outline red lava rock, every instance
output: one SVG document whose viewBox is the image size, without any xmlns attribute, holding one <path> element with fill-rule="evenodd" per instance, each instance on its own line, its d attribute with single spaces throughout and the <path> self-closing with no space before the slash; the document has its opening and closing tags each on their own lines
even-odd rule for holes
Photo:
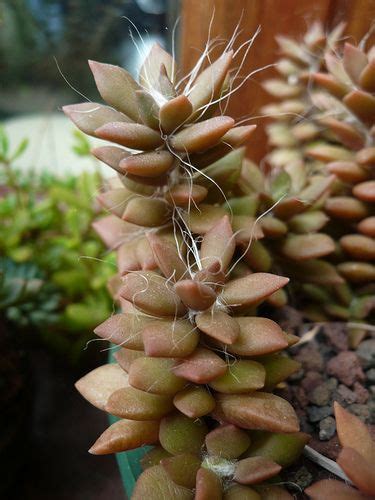
<svg viewBox="0 0 375 500">
<path fill-rule="evenodd" d="M 356 402 L 361 404 L 365 404 L 368 401 L 369 397 L 369 391 L 358 382 L 355 382 L 353 387 L 355 395 L 356 395 Z"/>
<path fill-rule="evenodd" d="M 331 359 L 327 364 L 326 369 L 327 373 L 334 376 L 344 384 L 348 386 L 352 386 L 356 381 L 361 381 L 365 380 L 365 376 L 360 363 L 358 356 L 354 352 L 350 351 L 342 351 L 336 356 Z"/>
<path fill-rule="evenodd" d="M 308 371 L 305 375 L 305 376 L 301 382 L 301 387 L 308 393 L 312 391 L 323 382 L 323 376 L 319 373 L 315 371 Z"/>
<path fill-rule="evenodd" d="M 303 324 L 303 315 L 297 310 L 290 306 L 283 306 L 278 312 L 277 317 L 277 321 L 281 328 L 286 332 L 298 335 L 299 330 Z"/>
<path fill-rule="evenodd" d="M 335 401 L 339 402 L 341 405 L 346 406 L 349 404 L 355 403 L 357 400 L 357 396 L 354 391 L 353 391 L 344 385 L 340 384 L 337 389 L 334 397 Z"/>
<path fill-rule="evenodd" d="M 293 388 L 294 397 L 302 408 L 303 408 L 308 405 L 309 401 L 305 391 L 303 388 L 304 387 L 297 386 Z"/>
<path fill-rule="evenodd" d="M 337 352 L 346 351 L 348 350 L 348 336 L 342 325 L 343 324 L 331 323 L 327 323 L 323 328 L 324 335 L 325 335 L 329 343 Z"/>
<path fill-rule="evenodd" d="M 304 370 L 322 371 L 324 367 L 323 357 L 320 352 L 318 346 L 314 344 L 310 344 L 300 349 L 300 350 L 295 357 L 296 360 L 302 363 Z"/>
</svg>

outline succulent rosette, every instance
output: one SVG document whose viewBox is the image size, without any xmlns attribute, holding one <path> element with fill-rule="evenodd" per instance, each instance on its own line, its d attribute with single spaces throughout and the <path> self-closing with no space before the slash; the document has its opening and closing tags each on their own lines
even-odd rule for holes
<svg viewBox="0 0 375 500">
<path fill-rule="evenodd" d="M 266 272 L 253 272 L 243 259 L 251 244 L 265 235 L 253 214 L 238 205 L 235 194 L 241 181 L 251 170 L 251 164 L 243 162 L 244 150 L 239 147 L 253 131 L 254 126 L 236 126 L 233 119 L 219 114 L 233 84 L 230 71 L 233 53 L 226 50 L 218 60 L 200 72 L 202 60 L 189 75 L 178 80 L 175 61 L 162 49 L 155 45 L 142 66 L 138 84 L 123 68 L 94 62 L 90 63 L 100 94 L 109 105 L 90 103 L 68 106 L 63 109 L 83 132 L 116 144 L 95 149 L 94 154 L 118 172 L 118 176 L 98 198 L 111 214 L 95 223 L 96 229 L 108 246 L 117 250 L 118 274 L 110 283 L 111 290 L 122 309 L 96 328 L 96 335 L 120 346 L 115 355 L 117 363 L 101 366 L 77 382 L 77 388 L 86 399 L 99 408 L 120 418 L 100 436 L 90 451 L 96 454 L 116 453 L 147 445 L 156 445 L 143 459 L 144 471 L 136 485 L 133 498 L 194 498 L 198 499 L 271 498 L 274 493 L 281 498 L 291 498 L 283 488 L 264 483 L 299 455 L 308 437 L 299 431 L 298 419 L 291 405 L 271 391 L 300 366 L 282 352 L 297 339 L 284 333 L 274 321 L 256 314 L 256 307 L 265 300 L 274 301 L 289 279 Z"/>
</svg>

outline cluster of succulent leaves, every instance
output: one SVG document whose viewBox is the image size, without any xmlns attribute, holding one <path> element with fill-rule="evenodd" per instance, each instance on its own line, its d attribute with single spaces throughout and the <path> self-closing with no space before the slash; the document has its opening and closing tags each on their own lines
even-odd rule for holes
<svg viewBox="0 0 375 500">
<path fill-rule="evenodd" d="M 270 202 L 277 203 L 272 212 L 286 225 L 276 247 L 271 245 L 271 253 L 284 273 L 298 286 L 297 294 L 305 296 L 305 312 L 312 320 L 324 320 L 328 318 L 371 322 L 375 304 L 374 280 L 375 276 L 375 184 L 374 175 L 375 153 L 374 139 L 375 107 L 375 53 L 373 48 L 357 47 L 339 40 L 345 25 L 340 25 L 327 36 L 319 24 L 314 24 L 300 43 L 285 37 L 279 37 L 278 42 L 282 56 L 277 65 L 280 77 L 265 82 L 265 89 L 280 100 L 263 111 L 274 119 L 268 128 L 269 142 L 272 150 L 267 159 L 271 165 Z M 355 335 L 356 343 L 364 336 L 361 329 Z"/>
<path fill-rule="evenodd" d="M 45 328 L 43 327 L 55 324 L 58 320 L 58 308 L 60 301 L 60 296 L 56 287 L 46 281 L 44 275 L 37 266 L 31 263 L 16 263 L 8 258 L 0 258 L 0 310 L 2 315 L 6 321 L 12 322 L 23 328 L 28 327 Z"/>
<path fill-rule="evenodd" d="M 96 335 L 120 346 L 115 355 L 117 363 L 103 365 L 77 381 L 77 388 L 88 401 L 120 419 L 105 430 L 90 450 L 94 454 L 116 453 L 148 444 L 157 446 L 143 459 L 144 471 L 138 479 L 132 499 L 163 498 L 229 499 L 292 498 L 286 490 L 268 481 L 297 458 L 309 437 L 299 431 L 298 419 L 290 404 L 271 391 L 301 366 L 283 352 L 297 339 L 287 334 L 271 319 L 257 315 L 257 306 L 265 301 L 276 304 L 286 300 L 281 290 L 289 279 L 266 272 L 254 272 L 243 258 L 251 244 L 264 236 L 263 229 L 243 205 L 247 181 L 253 177 L 253 164 L 243 160 L 244 150 L 239 147 L 253 131 L 254 126 L 235 126 L 234 120 L 220 113 L 226 98 L 236 84 L 229 74 L 233 53 L 229 46 L 217 61 L 202 71 L 203 58 L 191 74 L 182 80 L 171 56 L 158 46 L 153 46 L 140 71 L 139 85 L 123 68 L 95 62 L 89 62 L 100 94 L 108 104 L 88 103 L 66 106 L 63 110 L 83 132 L 116 144 L 95 149 L 94 154 L 120 174 L 99 197 L 100 203 L 111 213 L 95 222 L 95 228 L 108 246 L 117 249 L 118 275 L 110 281 L 110 289 L 122 309 L 95 328 Z M 217 110 L 220 116 L 209 117 Z"/>
<path fill-rule="evenodd" d="M 0 136 L 1 195 L 0 200 L 0 252 L 5 258 L 1 263 L 4 279 L 2 294 L 8 295 L 2 303 L 3 313 L 19 327 L 34 325 L 48 345 L 77 359 L 91 336 L 92 328 L 111 313 L 113 301 L 108 293 L 106 283 L 114 271 L 114 258 L 103 246 L 91 227 L 92 222 L 98 211 L 94 209 L 93 195 L 103 181 L 98 173 L 84 173 L 78 176 L 61 179 L 49 173 L 35 174 L 16 171 L 12 163 L 26 148 L 28 142 L 24 141 L 11 152 L 6 132 L 2 129 Z M 77 153 L 87 154 L 87 145 L 82 138 L 77 138 Z"/>
</svg>

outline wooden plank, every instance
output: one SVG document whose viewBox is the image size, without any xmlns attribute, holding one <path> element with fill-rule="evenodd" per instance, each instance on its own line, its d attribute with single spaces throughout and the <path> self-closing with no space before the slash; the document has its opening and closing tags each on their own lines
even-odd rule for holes
<svg viewBox="0 0 375 500">
<path fill-rule="evenodd" d="M 284 34 L 298 38 L 304 34 L 306 30 L 315 21 L 319 19 L 328 30 L 343 19 L 348 19 L 347 33 L 357 41 L 367 32 L 375 15 L 375 0 L 316 0 L 312 1 L 298 0 L 182 0 L 181 57 L 183 70 L 188 71 L 194 66 L 206 44 L 208 39 L 229 40 L 240 19 L 241 31 L 235 43 L 236 48 L 250 38 L 260 25 L 261 31 L 253 45 L 239 74 L 243 79 L 253 71 L 273 63 L 277 58 L 277 44 L 275 38 L 276 34 Z M 261 86 L 261 82 L 275 73 L 273 67 L 261 71 L 247 80 L 230 100 L 227 112 L 238 120 L 259 115 L 260 108 L 271 99 Z M 258 129 L 249 141 L 248 148 L 249 156 L 258 161 L 264 156 L 265 146 L 264 119 L 256 119 L 247 123 L 258 123 Z M 211 52 L 213 60 L 220 52 L 222 45 Z M 239 64 L 241 54 L 234 63 Z"/>
</svg>

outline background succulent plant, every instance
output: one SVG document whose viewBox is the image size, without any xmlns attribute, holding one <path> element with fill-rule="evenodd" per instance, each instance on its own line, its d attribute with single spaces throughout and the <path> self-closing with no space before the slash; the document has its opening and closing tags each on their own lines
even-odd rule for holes
<svg viewBox="0 0 375 500">
<path fill-rule="evenodd" d="M 252 214 L 239 210 L 233 195 L 243 172 L 243 151 L 237 147 L 252 133 L 253 126 L 236 126 L 233 119 L 223 116 L 207 117 L 219 110 L 233 84 L 228 74 L 233 54 L 229 46 L 217 61 L 200 71 L 204 57 L 188 77 L 178 79 L 175 62 L 160 46 L 154 46 L 141 67 L 139 84 L 123 69 L 95 62 L 90 63 L 99 91 L 110 107 L 95 103 L 67 106 L 63 109 L 83 132 L 117 143 L 124 147 L 106 146 L 94 150 L 95 155 L 120 174 L 99 197 L 99 202 L 112 213 L 95 223 L 95 228 L 108 246 L 117 249 L 119 274 L 110 284 L 113 295 L 120 303 L 122 312 L 112 316 L 95 329 L 97 335 L 120 346 L 115 355 L 117 363 L 101 366 L 78 381 L 77 388 L 89 402 L 121 419 L 109 427 L 90 449 L 92 453 L 103 454 L 129 450 L 145 444 L 159 445 L 144 459 L 145 470 L 138 481 L 132 498 L 160 498 L 159 494 L 174 498 L 197 498 L 234 498 L 246 494 L 250 498 L 259 498 L 259 493 L 249 487 L 275 475 L 300 452 L 307 438 L 299 432 L 298 420 L 291 405 L 271 392 L 274 387 L 299 368 L 299 364 L 280 353 L 296 339 L 285 334 L 274 321 L 256 315 L 256 306 L 276 293 L 288 282 L 286 278 L 264 272 L 252 273 L 242 258 L 252 241 L 262 237 L 263 233 Z M 289 439 L 295 443 L 295 453 L 284 461 L 278 456 L 262 454 L 263 441 Z M 264 431 L 253 441 L 259 445 L 251 447 L 251 430 Z"/>
<path fill-rule="evenodd" d="M 97 173 L 84 173 L 79 176 L 63 179 L 47 173 L 39 175 L 22 173 L 14 169 L 13 161 L 21 155 L 27 146 L 27 139 L 12 149 L 4 129 L 0 129 L 0 213 L 2 221 L 0 229 L 0 251 L 6 258 L 1 260 L 0 267 L 4 274 L 7 290 L 3 307 L 7 304 L 5 314 L 21 327 L 31 323 L 50 347 L 66 354 L 75 360 L 79 358 L 87 341 L 92 336 L 91 329 L 99 322 L 105 319 L 112 309 L 112 301 L 107 291 L 106 281 L 113 275 L 115 262 L 113 255 L 107 252 L 91 227 L 91 223 L 99 210 L 98 206 L 94 207 L 93 194 L 100 184 L 101 176 Z M 75 144 L 76 153 L 86 154 L 89 149 L 88 143 L 80 135 Z M 23 300 L 14 306 L 7 303 L 13 294 Z M 52 321 L 54 325 L 53 332 L 50 327 Z"/>
<path fill-rule="evenodd" d="M 288 236 L 281 242 L 281 253 L 293 262 L 279 262 L 284 273 L 302 283 L 300 292 L 310 301 L 317 303 L 306 308 L 306 314 L 312 319 L 324 320 L 329 317 L 345 320 L 363 321 L 370 316 L 374 306 L 373 288 L 375 248 L 373 227 L 374 197 L 373 165 L 374 137 L 374 79 L 373 48 L 367 51 L 342 42 L 339 38 L 344 26 L 340 25 L 327 37 L 319 26 L 315 25 L 307 33 L 302 44 L 282 37 L 279 41 L 283 57 L 276 66 L 284 79 L 266 82 L 266 89 L 281 99 L 280 103 L 267 107 L 265 113 L 274 113 L 274 121 L 268 128 L 270 144 L 274 148 L 268 158 L 272 168 L 270 178 L 285 182 L 281 192 L 284 196 L 274 210 L 275 214 L 286 205 L 291 211 L 287 216 Z M 315 183 L 323 188 L 319 197 L 309 201 L 304 187 L 306 182 Z M 361 340 L 365 330 L 358 330 L 352 334 L 354 343 Z M 305 212 L 299 207 L 306 198 L 308 207 Z M 292 187 L 292 200 L 288 194 L 288 182 Z M 303 261 L 305 257 L 309 259 L 318 257 L 319 261 Z M 305 234 L 296 236 L 294 232 Z"/>
</svg>

